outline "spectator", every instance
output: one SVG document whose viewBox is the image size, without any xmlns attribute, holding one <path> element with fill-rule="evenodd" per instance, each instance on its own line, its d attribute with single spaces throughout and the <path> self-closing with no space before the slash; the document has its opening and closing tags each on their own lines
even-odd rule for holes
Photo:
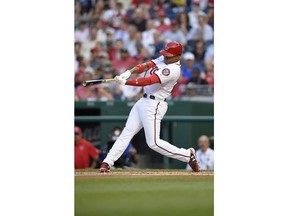
<svg viewBox="0 0 288 216">
<path fill-rule="evenodd" d="M 141 4 L 145 4 L 145 7 L 147 7 L 152 4 L 152 0 L 132 0 L 131 3 L 132 8 L 138 8 Z"/>
<path fill-rule="evenodd" d="M 131 19 L 130 24 L 135 25 L 137 27 L 137 31 L 138 31 L 142 32 L 146 30 L 146 21 L 145 17 L 147 12 L 144 12 L 142 8 L 137 8 L 135 11 L 134 16 L 132 16 L 132 21 Z"/>
<path fill-rule="evenodd" d="M 137 150 L 134 147 L 132 143 L 129 143 L 126 149 L 120 158 L 114 163 L 114 167 L 119 168 L 126 168 L 130 167 L 134 164 L 138 164 L 139 162 L 139 158 L 137 154 Z M 103 147 L 101 150 L 101 160 L 104 160 L 107 155 L 108 151 L 111 149 L 114 144 L 116 140 L 120 135 L 122 131 L 123 130 L 119 127 L 115 127 L 112 131 L 110 135 L 109 134 L 109 139 L 107 144 L 103 146 Z"/>
<path fill-rule="evenodd" d="M 162 10 L 158 12 L 157 15 L 156 19 L 154 19 L 154 23 L 156 27 L 155 29 L 161 32 L 162 33 L 163 33 L 171 29 L 170 23 L 171 25 L 170 19 L 165 15 L 164 10 L 163 12 Z"/>
<path fill-rule="evenodd" d="M 99 157 L 99 150 L 95 147 L 93 146 L 91 142 L 82 138 L 82 131 L 80 127 L 76 126 L 75 127 L 75 144 L 74 151 L 75 169 L 95 168 L 96 168 Z M 90 164 L 90 160 L 92 160 L 91 166 Z"/>
<path fill-rule="evenodd" d="M 207 16 L 204 12 L 200 11 L 198 15 L 198 26 L 194 28 L 192 28 L 189 32 L 187 36 L 187 40 L 196 40 L 203 39 L 205 42 L 213 40 L 213 31 L 212 27 L 207 24 Z"/>
<path fill-rule="evenodd" d="M 90 39 L 82 43 L 81 49 L 81 53 L 83 53 L 83 56 L 86 58 L 90 58 L 91 54 L 91 49 L 95 47 L 96 46 L 98 41 L 97 40 L 97 28 L 93 27 L 95 28 L 91 28 L 90 33 Z"/>
<path fill-rule="evenodd" d="M 155 17 L 155 16 L 158 12 L 162 10 L 163 11 L 167 5 L 165 2 L 167 0 L 155 0 L 151 2 L 152 4 L 151 8 L 152 6 L 153 17 Z M 169 22 L 168 24 L 170 24 Z"/>
<path fill-rule="evenodd" d="M 99 71 L 101 71 L 104 61 L 105 63 L 108 59 L 108 54 L 104 51 L 98 51 L 101 50 L 97 47 L 94 47 L 91 51 L 92 55 L 90 61 L 90 67 L 92 67 L 94 69 L 93 76 L 94 79 L 98 79 L 101 78 L 97 75 L 99 75 Z"/>
<path fill-rule="evenodd" d="M 205 11 L 206 11 L 208 4 L 208 2 L 211 2 L 211 0 L 198 0 L 199 2 L 200 10 Z M 215 1 L 213 0 L 212 0 L 213 2 Z"/>
<path fill-rule="evenodd" d="M 161 32 L 157 31 L 155 31 L 153 35 L 154 39 L 154 46 L 155 50 L 154 53 L 153 58 L 156 58 L 160 56 L 160 50 L 163 50 L 165 47 L 165 43 L 162 39 L 161 36 Z"/>
<path fill-rule="evenodd" d="M 197 85 L 208 85 L 208 83 L 205 79 L 201 78 L 200 73 L 200 72 L 199 68 L 195 67 L 193 73 L 193 77 L 188 81 L 191 82 Z"/>
<path fill-rule="evenodd" d="M 130 25 L 128 26 L 129 40 L 125 41 L 124 44 L 124 45 L 127 49 L 130 55 L 130 56 L 134 57 L 135 56 L 138 54 L 137 51 L 136 46 L 137 32 L 138 34 L 137 29 L 135 25 Z"/>
<path fill-rule="evenodd" d="M 190 30 L 191 28 L 190 22 L 189 21 L 189 17 L 187 13 L 183 12 L 182 12 L 178 14 L 177 19 L 177 20 L 179 24 L 179 26 L 181 30 L 184 34 L 186 36 Z"/>
<path fill-rule="evenodd" d="M 79 29 L 76 29 L 75 34 L 75 42 L 84 42 L 88 40 L 89 40 L 89 35 L 90 37 L 89 33 L 90 34 L 88 26 L 86 21 L 82 21 L 80 24 L 80 25 Z"/>
<path fill-rule="evenodd" d="M 136 64 L 141 64 L 145 62 L 145 56 L 141 54 L 138 54 L 135 58 L 137 62 Z"/>
<path fill-rule="evenodd" d="M 122 39 L 118 39 L 113 46 L 114 47 L 109 50 L 108 51 L 110 61 L 113 61 L 120 58 L 120 54 L 121 52 L 120 50 L 124 47 L 124 43 Z"/>
<path fill-rule="evenodd" d="M 95 87 L 97 88 L 95 89 L 97 94 L 97 100 L 100 101 L 113 101 L 114 99 L 113 95 L 112 94 L 112 93 L 108 87 L 104 87 L 104 86 L 99 85 Z"/>
<path fill-rule="evenodd" d="M 186 44 L 186 38 L 183 32 L 179 29 L 178 24 L 179 23 L 175 20 L 173 20 L 171 24 L 171 30 L 169 30 L 164 33 L 164 37 L 166 38 L 166 42 L 171 41 L 179 41 L 182 45 L 183 46 L 187 45 Z"/>
<path fill-rule="evenodd" d="M 214 4 L 210 4 L 212 5 L 208 5 L 207 20 L 207 24 L 211 26 L 213 30 L 214 28 Z"/>
<path fill-rule="evenodd" d="M 185 6 L 186 4 L 186 0 L 170 0 L 170 3 L 173 8 L 176 7 L 177 7 L 178 10 L 182 10 L 180 8 Z"/>
<path fill-rule="evenodd" d="M 107 52 L 109 48 L 109 46 L 112 46 L 114 42 L 114 35 L 115 31 L 113 29 L 112 31 L 109 29 L 107 29 L 106 34 L 107 34 L 106 45 L 105 43 Z"/>
<path fill-rule="evenodd" d="M 152 19 L 147 20 L 146 32 L 145 30 L 142 34 L 142 42 L 143 46 L 147 49 L 150 55 L 153 56 L 155 52 L 154 41 L 154 32 L 157 30 L 154 27 L 154 21 Z"/>
<path fill-rule="evenodd" d="M 128 22 L 124 19 L 123 18 L 120 22 L 120 26 L 119 27 L 115 32 L 114 37 L 114 41 L 120 40 L 125 41 L 129 40 L 128 26 Z"/>
<path fill-rule="evenodd" d="M 98 0 L 95 5 L 96 6 L 92 7 L 90 11 L 88 16 L 90 20 L 91 19 L 96 20 L 96 19 L 100 19 L 102 16 L 105 10 L 103 9 L 105 9 L 105 5 L 104 0 Z"/>
<path fill-rule="evenodd" d="M 195 66 L 197 66 L 201 71 L 202 73 L 205 69 L 204 61 L 205 53 L 205 44 L 203 40 L 200 40 L 196 41 L 195 49 L 193 53 L 195 57 Z"/>
<path fill-rule="evenodd" d="M 91 0 L 76 0 L 79 1 L 82 7 L 85 14 L 86 16 L 87 14 L 91 9 L 92 7 L 92 3 Z"/>
<path fill-rule="evenodd" d="M 126 12 L 123 8 L 123 6 L 122 2 L 117 2 L 116 4 L 115 13 L 113 15 L 111 21 L 112 19 L 112 26 L 114 29 L 118 29 L 120 26 L 121 20 L 123 19 Z"/>
<path fill-rule="evenodd" d="M 114 33 L 114 29 L 110 27 L 108 21 L 104 20 L 99 20 L 96 24 L 96 28 L 98 29 L 97 34 L 97 40 L 103 44 L 107 44 L 106 43 L 108 39 L 108 33 L 113 35 Z"/>
<path fill-rule="evenodd" d="M 75 57 L 74 61 L 75 61 L 74 65 L 75 65 L 74 69 L 75 73 L 76 73 L 79 67 L 81 58 L 83 58 L 81 52 L 81 43 L 79 42 L 74 42 L 74 59 Z"/>
<path fill-rule="evenodd" d="M 97 58 L 100 65 L 100 67 L 96 69 L 102 69 L 104 63 L 108 60 L 109 60 L 107 52 L 103 51 L 102 51 L 98 53 Z"/>
<path fill-rule="evenodd" d="M 113 15 L 117 14 L 116 5 L 116 4 L 115 0 L 109 0 L 109 9 L 105 10 L 103 14 L 102 19 L 106 21 L 111 21 L 113 16 Z"/>
<path fill-rule="evenodd" d="M 79 21 L 84 13 L 84 11 L 79 1 L 75 1 L 74 10 L 74 16 L 76 21 Z"/>
<path fill-rule="evenodd" d="M 194 54 L 190 52 L 185 52 L 183 56 L 184 62 L 182 65 L 182 67 L 183 77 L 188 79 L 192 79 L 193 75 L 194 65 L 194 58 L 195 60 Z"/>
<path fill-rule="evenodd" d="M 99 48 L 97 47 L 95 47 L 90 50 L 91 54 L 90 61 L 90 65 L 93 69 L 97 69 L 100 68 L 100 64 L 98 56 L 99 52 Z"/>
<path fill-rule="evenodd" d="M 207 82 L 209 86 L 213 87 L 214 85 L 214 65 L 212 62 L 211 64 L 207 64 L 206 68 L 207 68 L 206 74 L 205 75 L 205 79 Z"/>
<path fill-rule="evenodd" d="M 200 170 L 214 170 L 214 150 L 213 150 L 208 146 L 210 146 L 210 142 L 208 136 L 204 135 L 203 135 L 199 137 L 198 141 L 198 145 L 200 149 L 196 151 L 196 155 L 200 165 Z M 190 166 L 188 164 L 186 168 L 187 170 L 191 170 Z"/>
<path fill-rule="evenodd" d="M 212 43 L 213 44 L 209 45 L 205 53 L 204 60 L 204 62 L 207 69 L 207 65 L 212 63 L 214 60 L 214 44 Z"/>
<path fill-rule="evenodd" d="M 149 55 L 149 53 L 147 49 L 143 46 L 142 41 L 142 35 L 139 31 L 136 35 L 136 43 L 135 45 L 137 53 L 132 57 L 135 57 L 140 54 L 141 55 L 145 56 L 146 57 L 150 56 Z"/>
<path fill-rule="evenodd" d="M 83 49 L 81 48 L 82 46 L 81 42 L 74 42 L 74 52 L 76 59 L 78 56 L 82 56 L 81 50 Z"/>
<path fill-rule="evenodd" d="M 190 100 L 196 96 L 197 96 L 197 85 L 191 82 L 189 84 L 188 82 L 183 90 L 183 93 L 180 99 L 184 101 Z"/>
<path fill-rule="evenodd" d="M 191 12 L 188 13 L 190 24 L 192 26 L 192 30 L 193 29 L 198 27 L 198 15 L 201 10 L 200 9 L 200 0 L 193 0 L 192 7 L 192 8 Z"/>
<path fill-rule="evenodd" d="M 136 64 L 136 60 L 130 57 L 127 49 L 123 48 L 120 51 L 120 58 L 114 59 L 112 62 L 112 63 L 116 70 L 117 74 L 117 75 L 125 71 L 130 68 Z"/>
</svg>

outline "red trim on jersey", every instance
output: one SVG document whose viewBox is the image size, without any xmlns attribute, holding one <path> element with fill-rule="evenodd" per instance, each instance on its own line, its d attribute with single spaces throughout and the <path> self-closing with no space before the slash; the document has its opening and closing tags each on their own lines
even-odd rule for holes
<svg viewBox="0 0 288 216">
<path fill-rule="evenodd" d="M 139 86 L 143 86 L 150 85 L 157 83 L 161 83 L 161 82 L 159 78 L 156 74 L 154 74 L 148 77 L 139 78 L 139 79 L 128 80 L 125 85 Z"/>
<path fill-rule="evenodd" d="M 156 146 L 165 151 L 166 151 L 171 154 L 175 155 L 179 155 L 181 156 L 190 158 L 190 156 L 186 156 L 184 155 L 171 152 L 158 145 L 156 141 L 156 116 L 158 109 L 158 107 L 160 103 L 159 101 L 158 103 L 155 110 L 154 119 L 154 141 Z"/>
<path fill-rule="evenodd" d="M 156 75 L 159 80 L 160 84 L 161 84 L 161 80 L 157 74 L 155 73 L 152 75 Z"/>
</svg>

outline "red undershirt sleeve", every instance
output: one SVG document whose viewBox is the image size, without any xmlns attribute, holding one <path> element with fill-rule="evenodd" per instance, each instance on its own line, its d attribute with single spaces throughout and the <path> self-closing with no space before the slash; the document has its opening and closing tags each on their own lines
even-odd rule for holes
<svg viewBox="0 0 288 216">
<path fill-rule="evenodd" d="M 138 74 L 143 73 L 143 72 L 148 70 L 155 66 L 155 63 L 151 61 L 150 61 L 146 63 L 147 67 L 149 68 L 145 70 L 144 67 L 144 65 L 143 64 L 139 64 L 136 66 L 138 69 Z"/>
<path fill-rule="evenodd" d="M 130 80 L 127 81 L 125 85 L 139 86 L 143 86 L 150 85 L 157 83 L 161 83 L 160 78 L 159 80 L 158 74 L 157 76 L 154 72 L 154 74 L 148 77 L 141 78 Z"/>
</svg>

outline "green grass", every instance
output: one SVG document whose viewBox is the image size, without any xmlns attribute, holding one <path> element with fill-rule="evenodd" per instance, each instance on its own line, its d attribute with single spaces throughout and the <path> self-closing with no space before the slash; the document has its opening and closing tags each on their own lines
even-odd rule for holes
<svg viewBox="0 0 288 216">
<path fill-rule="evenodd" d="M 213 180 L 213 176 L 148 176 L 115 175 L 106 175 L 75 178 L 75 215 L 84 216 L 94 215 L 104 216 L 109 215 L 122 216 L 132 216 L 171 215 L 181 215 L 206 216 L 212 216 L 214 208 L 213 201 L 214 191 Z"/>
</svg>

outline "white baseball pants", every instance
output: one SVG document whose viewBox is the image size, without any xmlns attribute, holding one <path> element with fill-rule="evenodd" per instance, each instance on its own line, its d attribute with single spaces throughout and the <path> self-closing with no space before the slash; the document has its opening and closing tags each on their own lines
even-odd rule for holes
<svg viewBox="0 0 288 216">
<path fill-rule="evenodd" d="M 163 155 L 188 163 L 190 159 L 190 149 L 179 148 L 161 139 L 160 138 L 160 123 L 166 112 L 168 107 L 165 101 L 154 100 L 149 98 L 141 98 L 133 107 L 130 113 L 124 129 L 121 134 L 116 141 L 106 157 L 103 162 L 107 163 L 111 166 L 113 166 L 115 161 L 118 160 L 125 150 L 133 137 L 136 134 L 144 127 L 146 141 L 149 147 L 155 151 Z"/>
</svg>

